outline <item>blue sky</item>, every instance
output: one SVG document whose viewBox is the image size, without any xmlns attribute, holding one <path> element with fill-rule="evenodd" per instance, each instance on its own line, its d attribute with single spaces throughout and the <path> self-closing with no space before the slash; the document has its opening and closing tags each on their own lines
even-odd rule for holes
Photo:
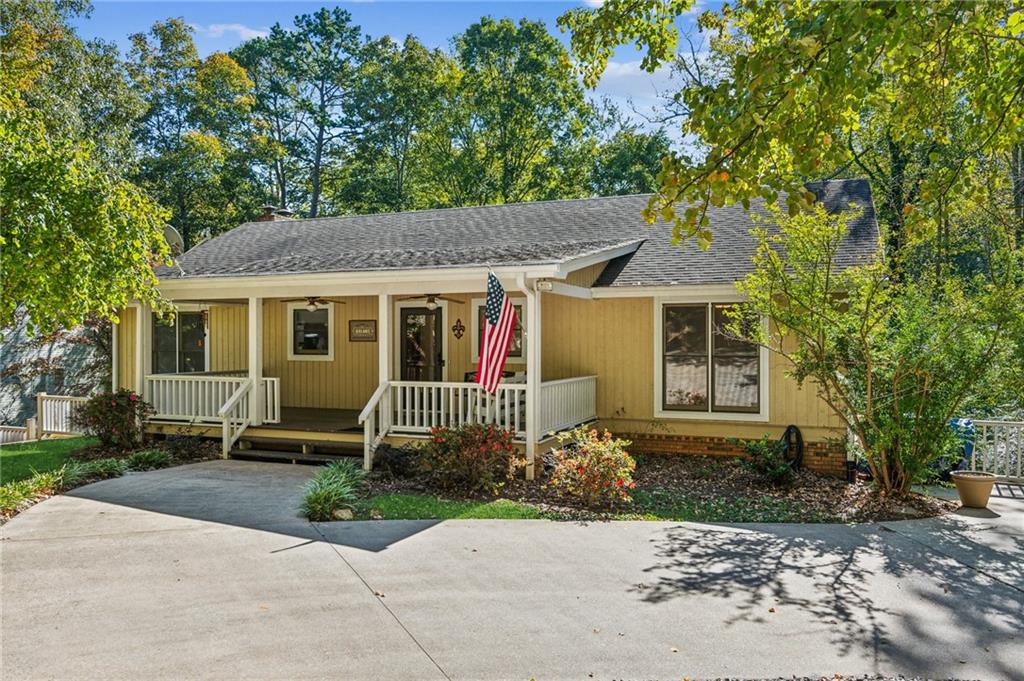
<svg viewBox="0 0 1024 681">
<path fill-rule="evenodd" d="M 543 21 L 551 32 L 567 44 L 568 37 L 558 32 L 556 17 L 581 3 L 536 1 L 528 2 L 418 2 L 364 1 L 339 3 L 284 1 L 250 2 L 220 0 L 208 2 L 126 1 L 95 1 L 91 15 L 76 21 L 81 36 L 115 42 L 126 52 L 130 34 L 147 30 L 155 21 L 178 16 L 194 27 L 196 44 L 202 54 L 229 50 L 248 38 L 265 33 L 275 22 L 287 26 L 295 15 L 312 12 L 321 7 L 343 6 L 364 33 L 376 38 L 386 34 L 398 39 L 412 33 L 430 47 L 448 47 L 450 39 L 482 16 L 507 17 L 517 20 L 523 18 Z M 639 69 L 640 54 L 629 46 L 619 50 L 595 92 L 596 96 L 607 96 L 628 113 L 630 102 L 640 111 L 649 113 L 658 103 L 657 92 L 666 90 L 670 86 L 666 70 L 651 75 Z M 695 11 L 679 20 L 682 25 L 692 24 L 696 17 Z"/>
</svg>

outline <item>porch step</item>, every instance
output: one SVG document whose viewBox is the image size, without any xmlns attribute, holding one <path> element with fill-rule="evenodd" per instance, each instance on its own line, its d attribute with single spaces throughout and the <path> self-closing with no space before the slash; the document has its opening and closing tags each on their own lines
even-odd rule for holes
<svg viewBox="0 0 1024 681">
<path fill-rule="evenodd" d="M 307 452 L 263 449 L 241 449 L 235 448 L 230 451 L 231 458 L 240 460 L 281 462 L 299 464 L 308 464 L 319 465 L 343 459 L 350 459 L 358 456 L 361 463 L 362 450 L 343 453 L 338 452 L 330 453 Z"/>
</svg>

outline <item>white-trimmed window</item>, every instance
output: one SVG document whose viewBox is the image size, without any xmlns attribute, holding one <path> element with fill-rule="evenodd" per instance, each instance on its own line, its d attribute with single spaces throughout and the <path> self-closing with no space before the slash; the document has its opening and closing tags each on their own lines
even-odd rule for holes
<svg viewBox="0 0 1024 681">
<path fill-rule="evenodd" d="M 509 351 L 506 364 L 526 364 L 526 348 L 524 342 L 523 330 L 525 326 L 525 318 L 524 314 L 526 302 L 524 298 L 510 298 L 516 314 L 516 324 L 509 345 Z M 482 349 L 482 334 L 484 314 L 485 299 L 477 298 L 472 300 L 472 362 L 477 363 Z"/>
<path fill-rule="evenodd" d="M 737 420 L 767 420 L 767 349 L 732 337 L 723 330 L 728 322 L 726 311 L 733 303 L 666 302 L 657 305 L 655 352 L 655 395 L 656 415 L 665 418 L 687 418 Z"/>
<path fill-rule="evenodd" d="M 288 327 L 288 359 L 303 361 L 332 361 L 334 357 L 334 304 L 317 305 L 313 310 L 306 303 L 288 303 L 287 323 Z"/>
</svg>

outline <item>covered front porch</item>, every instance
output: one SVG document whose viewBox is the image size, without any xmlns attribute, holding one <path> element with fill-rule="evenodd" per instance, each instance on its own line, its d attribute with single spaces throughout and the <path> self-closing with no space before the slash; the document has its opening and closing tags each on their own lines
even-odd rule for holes
<svg viewBox="0 0 1024 681">
<path fill-rule="evenodd" d="M 394 282 L 371 294 L 359 286 L 306 282 L 285 287 L 263 288 L 275 297 L 237 295 L 242 292 L 228 287 L 189 288 L 194 282 L 172 282 L 162 288 L 179 310 L 174 332 L 163 330 L 150 309 L 137 305 L 125 313 L 115 335 L 115 384 L 136 389 L 156 409 L 150 424 L 166 433 L 187 428 L 220 436 L 225 456 L 245 434 L 296 440 L 358 441 L 363 447 L 364 467 L 371 469 L 376 449 L 383 442 L 427 436 L 432 428 L 469 423 L 494 424 L 514 434 L 532 464 L 536 447 L 555 432 L 596 419 L 596 376 L 542 376 L 541 297 L 552 289 L 520 276 L 501 278 L 521 320 L 502 382 L 493 396 L 475 384 L 483 278 L 480 274 L 439 282 Z"/>
</svg>

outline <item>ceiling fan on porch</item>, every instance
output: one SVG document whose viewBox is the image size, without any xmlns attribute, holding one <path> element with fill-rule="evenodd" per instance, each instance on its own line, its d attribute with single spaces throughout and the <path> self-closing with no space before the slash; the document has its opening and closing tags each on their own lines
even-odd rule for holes
<svg viewBox="0 0 1024 681">
<path fill-rule="evenodd" d="M 441 300 L 453 303 L 461 304 L 463 301 L 434 293 L 415 296 L 410 296 L 398 299 L 399 301 L 420 300 L 425 299 L 425 307 L 429 310 L 433 310 L 437 309 L 439 300 Z"/>
<path fill-rule="evenodd" d="M 315 311 L 322 306 L 325 306 L 330 303 L 342 304 L 346 304 L 344 301 L 316 296 L 301 297 L 303 298 L 285 299 L 281 301 L 286 303 L 295 302 L 305 302 L 307 310 L 311 311 Z"/>
</svg>

